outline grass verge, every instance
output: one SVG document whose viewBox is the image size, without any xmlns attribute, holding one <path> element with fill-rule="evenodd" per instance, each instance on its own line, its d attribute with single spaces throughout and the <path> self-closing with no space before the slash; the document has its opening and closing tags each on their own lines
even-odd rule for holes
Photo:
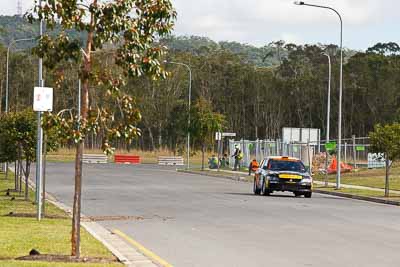
<svg viewBox="0 0 400 267">
<path fill-rule="evenodd" d="M 384 192 L 375 191 L 371 190 L 361 189 L 346 188 L 342 188 L 338 190 L 334 187 L 326 187 L 319 185 L 314 185 L 314 189 L 317 189 L 322 191 L 333 192 L 342 193 L 360 196 L 366 197 L 370 197 L 384 199 L 396 201 L 400 201 L 400 194 L 391 194 L 388 198 L 384 197 Z"/>
<path fill-rule="evenodd" d="M 18 192 L 12 192 L 7 196 L 7 189 L 14 189 L 13 179 L 6 180 L 3 173 L 0 174 L 0 266 L 14 266 L 23 267 L 27 266 L 37 267 L 41 266 L 92 267 L 108 266 L 113 267 L 120 267 L 124 265 L 117 263 L 103 264 L 81 263 L 50 263 L 31 261 L 14 261 L 15 258 L 28 255 L 30 250 L 34 248 L 42 254 L 70 255 L 70 242 L 71 220 L 63 211 L 50 204 L 46 204 L 46 214 L 50 218 L 45 218 L 39 222 L 35 219 L 36 207 L 32 202 L 34 198 L 34 192 L 30 192 L 30 201 L 25 201 L 23 195 Z M 83 229 L 81 229 L 81 257 L 96 257 L 114 260 L 114 256 L 98 241 Z M 13 217 L 22 214 L 26 217 Z M 50 219 L 51 216 L 58 219 Z M 9 216 L 11 212 L 14 216 Z"/>
<path fill-rule="evenodd" d="M 129 152 L 126 150 L 116 150 L 114 154 L 124 154 L 137 155 L 141 157 L 141 162 L 145 164 L 157 164 L 158 160 L 158 156 L 174 156 L 173 151 L 163 150 L 151 152 L 150 151 L 130 150 Z M 50 162 L 74 162 L 75 158 L 75 149 L 62 148 L 57 151 L 48 153 L 46 159 Z M 201 152 L 197 151 L 190 157 L 190 162 L 192 166 L 201 166 L 202 160 Z M 85 154 L 103 154 L 103 151 L 99 149 L 85 149 Z M 215 154 L 208 151 L 205 155 L 205 166 L 208 166 L 208 157 L 209 157 Z M 176 156 L 182 156 L 186 163 L 186 154 L 181 155 L 176 153 Z M 109 157 L 109 162 L 113 162 L 113 157 Z"/>
<path fill-rule="evenodd" d="M 357 171 L 349 173 L 342 174 L 341 179 L 341 184 L 357 185 L 369 187 L 378 188 L 384 189 L 385 183 L 385 169 L 358 169 Z M 400 167 L 396 167 L 392 168 L 390 172 L 389 180 L 390 190 L 400 190 Z M 325 175 L 318 174 L 314 176 L 314 180 L 321 181 L 325 181 Z M 337 175 L 333 174 L 328 176 L 328 182 L 336 182 L 336 176 Z"/>
</svg>

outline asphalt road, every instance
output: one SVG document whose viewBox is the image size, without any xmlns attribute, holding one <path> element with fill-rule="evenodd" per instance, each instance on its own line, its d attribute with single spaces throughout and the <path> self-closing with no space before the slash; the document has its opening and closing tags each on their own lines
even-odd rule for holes
<svg viewBox="0 0 400 267">
<path fill-rule="evenodd" d="M 119 229 L 176 267 L 205 266 L 209 267 L 236 266 L 278 266 L 283 267 L 302 266 L 334 267 L 400 266 L 400 211 L 398 207 L 377 204 L 316 194 L 311 199 L 295 198 L 290 194 L 279 194 L 271 197 L 255 196 L 251 193 L 253 185 L 219 178 L 178 173 L 172 168 L 161 168 L 150 165 L 131 166 L 107 164 L 108 165 L 84 165 L 83 214 L 91 216 L 138 216 L 138 219 L 105 221 L 99 222 L 110 230 Z M 47 189 L 65 204 L 72 206 L 73 182 L 73 164 L 59 163 L 47 163 Z"/>
</svg>

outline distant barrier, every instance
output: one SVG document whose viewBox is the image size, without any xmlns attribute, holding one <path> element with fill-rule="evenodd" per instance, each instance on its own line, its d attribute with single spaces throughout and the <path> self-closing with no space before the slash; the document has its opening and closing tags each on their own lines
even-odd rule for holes
<svg viewBox="0 0 400 267">
<path fill-rule="evenodd" d="M 164 156 L 159 156 L 158 159 L 158 165 L 171 165 L 182 166 L 184 165 L 184 161 L 182 157 Z"/>
<path fill-rule="evenodd" d="M 85 163 L 101 163 L 103 164 L 108 162 L 108 157 L 106 155 L 102 154 L 83 154 L 82 162 Z"/>
<path fill-rule="evenodd" d="M 140 156 L 132 155 L 120 155 L 116 154 L 114 158 L 114 162 L 116 163 L 123 164 L 139 164 L 141 163 L 141 159 Z"/>
</svg>

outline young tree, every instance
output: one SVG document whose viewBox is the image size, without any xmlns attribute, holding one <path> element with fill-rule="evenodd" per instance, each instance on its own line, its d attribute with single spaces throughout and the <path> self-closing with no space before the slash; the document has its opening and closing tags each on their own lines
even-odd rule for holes
<svg viewBox="0 0 400 267">
<path fill-rule="evenodd" d="M 192 111 L 191 135 L 201 143 L 202 151 L 202 170 L 204 170 L 204 156 L 207 145 L 212 144 L 214 139 L 214 133 L 221 131 L 225 122 L 225 117 L 221 114 L 213 112 L 212 103 L 201 96 L 196 102 Z"/>
<path fill-rule="evenodd" d="M 371 144 L 370 151 L 376 153 L 384 153 L 386 170 L 385 181 L 385 197 L 389 197 L 389 175 L 391 164 L 394 161 L 400 159 L 400 123 L 395 123 L 382 126 L 379 124 L 375 126 L 374 131 L 369 134 Z"/>
<path fill-rule="evenodd" d="M 21 189 L 22 183 L 22 174 L 24 175 L 25 185 L 25 200 L 28 200 L 28 180 L 30 172 L 31 163 L 35 160 L 36 154 L 36 134 L 37 122 L 36 117 L 33 111 L 28 109 L 18 112 L 3 113 L 0 118 L 0 162 L 16 162 L 17 171 L 16 174 L 16 184 L 15 189 Z M 57 145 L 58 142 L 53 133 L 49 133 L 50 138 L 48 138 L 47 147 L 50 149 L 54 149 Z M 23 168 L 23 160 L 25 164 Z M 19 182 L 17 179 L 19 176 Z"/>
<path fill-rule="evenodd" d="M 147 73 L 154 79 L 167 76 L 159 61 L 165 51 L 164 47 L 156 44 L 156 38 L 169 34 L 173 26 L 176 15 L 170 0 L 118 0 L 108 1 L 92 0 L 88 1 L 80 0 L 45 0 L 40 7 L 36 1 L 36 5 L 28 17 L 31 22 L 40 19 L 44 19 L 49 30 L 53 30 L 57 24 L 60 28 L 60 34 L 55 37 L 47 33 L 39 40 L 39 44 L 34 51 L 39 57 L 43 58 L 46 68 L 55 68 L 59 62 L 71 60 L 80 64 L 80 78 L 82 82 L 81 113 L 67 119 L 51 114 L 47 127 L 58 125 L 66 137 L 75 141 L 76 145 L 75 176 L 75 185 L 72 226 L 72 256 L 80 257 L 80 222 L 82 179 L 82 158 L 84 147 L 84 140 L 89 132 L 102 132 L 104 137 L 103 148 L 106 153 L 112 153 L 111 140 L 121 137 L 131 140 L 139 134 L 136 124 L 141 118 L 133 97 L 122 93 L 121 89 L 124 85 L 127 76 L 140 76 Z M 92 59 L 92 52 L 101 50 L 106 45 L 110 45 L 115 48 L 114 59 L 120 75 L 116 75 L 116 71 L 102 68 L 94 69 Z M 96 91 L 103 89 L 103 102 L 96 105 L 89 103 L 91 88 L 95 87 Z M 71 29 L 80 33 L 84 33 L 87 37 L 83 49 L 78 39 L 70 39 Z"/>
</svg>

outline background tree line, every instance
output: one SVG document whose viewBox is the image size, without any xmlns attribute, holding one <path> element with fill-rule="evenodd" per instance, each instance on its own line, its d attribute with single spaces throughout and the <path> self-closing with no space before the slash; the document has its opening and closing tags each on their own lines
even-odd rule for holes
<svg viewBox="0 0 400 267">
<path fill-rule="evenodd" d="M 237 132 L 238 138 L 255 139 L 273 139 L 281 137 L 281 127 L 309 127 L 320 128 L 325 136 L 328 71 L 327 58 L 320 53 L 325 52 L 330 53 L 332 61 L 331 138 L 336 138 L 337 124 L 339 65 L 339 51 L 337 45 L 295 45 L 277 41 L 260 48 L 233 42 L 217 42 L 201 37 L 170 37 L 159 41 L 169 48 L 168 61 L 182 62 L 190 65 L 193 74 L 192 87 L 192 107 L 200 101 L 207 101 L 214 111 L 225 116 L 224 131 Z M 389 123 L 399 119 L 400 92 L 399 88 L 400 66 L 399 46 L 395 43 L 379 43 L 365 51 L 345 50 L 343 113 L 343 136 L 348 137 L 353 134 L 366 137 L 377 123 Z M 187 110 L 189 77 L 186 68 L 166 63 L 164 67 L 172 74 L 168 79 L 155 81 L 145 77 L 131 79 L 123 88 L 125 92 L 135 96 L 142 116 L 139 126 L 142 132 L 141 137 L 128 147 L 122 140 L 118 147 L 151 150 L 166 148 L 176 151 L 184 150 L 187 127 Z M 32 88 L 37 82 L 37 59 L 27 50 L 14 50 L 10 59 L 10 111 L 18 111 L 32 105 Z M 55 88 L 55 111 L 77 107 L 78 70 L 74 63 L 66 62 L 63 66 L 45 73 L 46 84 Z M 113 51 L 111 46 L 109 52 L 96 53 L 94 67 L 112 69 L 115 64 L 110 55 Z M 5 57 L 6 46 L 0 48 L 1 105 L 4 112 Z M 102 145 L 94 135 L 86 140 L 88 147 L 98 147 Z M 92 95 L 91 106 L 104 100 L 100 96 Z M 193 146 L 199 150 L 202 146 L 202 142 L 194 140 Z M 2 42 L 7 46 L 7 38 L 1 37 Z M 9 28 L 0 35 L 11 34 Z"/>
</svg>

